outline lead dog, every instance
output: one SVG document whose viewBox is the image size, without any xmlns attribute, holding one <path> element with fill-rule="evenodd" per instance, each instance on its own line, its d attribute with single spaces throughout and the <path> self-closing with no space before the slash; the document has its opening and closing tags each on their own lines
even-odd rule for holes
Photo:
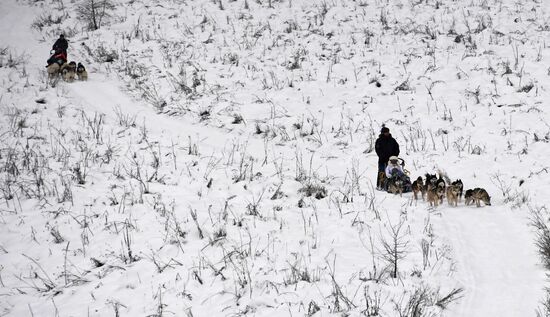
<svg viewBox="0 0 550 317">
<path fill-rule="evenodd" d="M 465 192 L 465 203 L 466 205 L 470 205 L 471 203 L 475 202 L 477 207 L 480 207 L 482 202 L 486 205 L 491 206 L 490 198 L 491 200 L 491 198 L 485 189 L 481 188 L 473 188 L 475 189 L 470 189 Z"/>
<path fill-rule="evenodd" d="M 473 191 L 473 196 L 472 194 L 473 199 L 476 204 L 477 207 L 480 207 L 482 202 L 486 205 L 491 206 L 490 198 L 491 200 L 491 198 L 485 189 L 481 188 L 475 188 Z"/>
</svg>

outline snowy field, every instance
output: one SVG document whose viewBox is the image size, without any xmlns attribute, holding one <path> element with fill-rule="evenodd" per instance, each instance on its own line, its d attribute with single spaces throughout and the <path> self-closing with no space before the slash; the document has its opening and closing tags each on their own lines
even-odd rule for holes
<svg viewBox="0 0 550 317">
<path fill-rule="evenodd" d="M 255 0 L 113 0 L 95 31 L 76 8 L 92 0 L 1 0 L 0 13 L 0 316 L 301 316 L 498 317 L 550 316 L 546 274 L 550 266 L 550 178 L 550 115 L 550 7 L 547 1 L 475 0 L 461 1 L 435 0 Z M 374 190 L 378 159 L 373 146 L 383 124 L 391 129 L 412 180 L 427 173 L 443 172 L 452 180 L 461 179 L 466 189 L 482 187 L 491 195 L 491 205 L 430 206 L 426 201 L 413 199 L 412 193 L 396 195 Z M 89 81 L 49 81 L 45 66 L 52 45 L 61 32 L 69 39 L 68 59 L 85 64 Z"/>
</svg>

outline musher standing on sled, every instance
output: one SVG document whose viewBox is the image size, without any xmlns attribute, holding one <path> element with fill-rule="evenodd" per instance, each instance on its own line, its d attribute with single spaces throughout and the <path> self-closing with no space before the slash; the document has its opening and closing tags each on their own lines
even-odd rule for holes
<svg viewBox="0 0 550 317">
<path fill-rule="evenodd" d="M 67 55 L 68 43 L 63 34 L 61 34 L 52 47 L 52 51 L 54 51 L 53 55 L 47 60 L 47 65 L 46 67 L 53 63 L 57 63 L 61 66 L 65 63 L 67 62 Z"/>
<path fill-rule="evenodd" d="M 375 150 L 379 158 L 378 162 L 377 185 L 377 189 L 383 190 L 382 186 L 381 181 L 382 176 L 387 166 L 388 161 L 391 156 L 399 156 L 400 151 L 399 146 L 397 142 L 392 136 L 388 127 L 383 126 L 380 134 L 375 144 Z"/>
</svg>

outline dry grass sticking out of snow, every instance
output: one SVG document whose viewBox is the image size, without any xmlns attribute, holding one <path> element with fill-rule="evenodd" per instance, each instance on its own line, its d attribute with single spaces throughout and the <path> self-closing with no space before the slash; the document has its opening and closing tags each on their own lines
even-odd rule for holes
<svg viewBox="0 0 550 317">
<path fill-rule="evenodd" d="M 108 315 L 185 316 L 302 315 L 431 316 L 492 313 L 481 302 L 503 301 L 494 307 L 513 314 L 527 307 L 534 311 L 540 290 L 532 290 L 526 303 L 507 302 L 497 288 L 523 290 L 514 277 L 508 284 L 490 273 L 512 267 L 520 271 L 535 258 L 522 243 L 535 241 L 522 221 L 530 210 L 546 203 L 544 180 L 548 165 L 537 158 L 546 155 L 550 132 L 544 104 L 547 100 L 548 14 L 540 3 L 517 4 L 510 1 L 403 1 L 383 3 L 379 1 L 168 1 L 158 4 L 147 1 L 118 2 L 97 30 L 88 31 L 80 18 L 69 14 L 76 4 L 50 1 L 18 3 L 20 7 L 58 8 L 59 16 L 47 13 L 32 18 L 27 34 L 51 40 L 62 30 L 71 39 L 70 56 L 85 63 L 91 76 L 88 82 L 48 86 L 42 66 L 33 63 L 43 53 L 33 51 L 29 57 L 8 46 L 0 49 L 1 82 L 0 169 L 1 205 L 0 280 L 3 299 L 0 310 L 4 315 Z M 493 207 L 429 207 L 428 203 L 373 190 L 376 167 L 374 144 L 381 124 L 390 125 L 413 177 L 440 170 L 465 182 L 466 188 L 485 187 L 491 194 Z M 515 243 L 492 250 L 467 233 L 488 232 L 501 224 L 517 231 Z M 543 255 L 547 244 L 543 208 L 533 213 Z M 492 268 L 510 250 L 526 250 L 523 259 Z M 527 270 L 523 280 L 543 282 L 540 272 Z M 494 256 L 469 255 L 472 249 Z"/>
</svg>

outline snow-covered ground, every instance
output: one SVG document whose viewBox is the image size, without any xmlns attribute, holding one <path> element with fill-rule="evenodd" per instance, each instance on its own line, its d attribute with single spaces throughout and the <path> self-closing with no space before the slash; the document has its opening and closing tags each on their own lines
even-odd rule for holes
<svg viewBox="0 0 550 317">
<path fill-rule="evenodd" d="M 545 296 L 546 272 L 538 252 L 531 211 L 538 210 L 547 218 L 550 127 L 548 111 L 550 17 L 546 3 L 501 0 L 481 1 L 202 1 L 118 1 L 99 30 L 89 31 L 74 9 L 84 0 L 67 3 L 57 0 L 31 1 L 4 0 L 0 2 L 0 192 L 0 316 L 347 316 L 535 316 Z M 378 161 L 373 147 L 382 123 L 387 125 L 398 142 L 412 178 L 442 170 L 451 180 L 462 179 L 466 188 L 483 187 L 491 194 L 491 206 L 441 205 L 435 208 L 407 193 L 400 196 L 373 190 Z M 50 84 L 44 68 L 51 46 L 61 31 L 70 39 L 69 60 L 81 61 L 88 67 L 89 81 Z"/>
</svg>

